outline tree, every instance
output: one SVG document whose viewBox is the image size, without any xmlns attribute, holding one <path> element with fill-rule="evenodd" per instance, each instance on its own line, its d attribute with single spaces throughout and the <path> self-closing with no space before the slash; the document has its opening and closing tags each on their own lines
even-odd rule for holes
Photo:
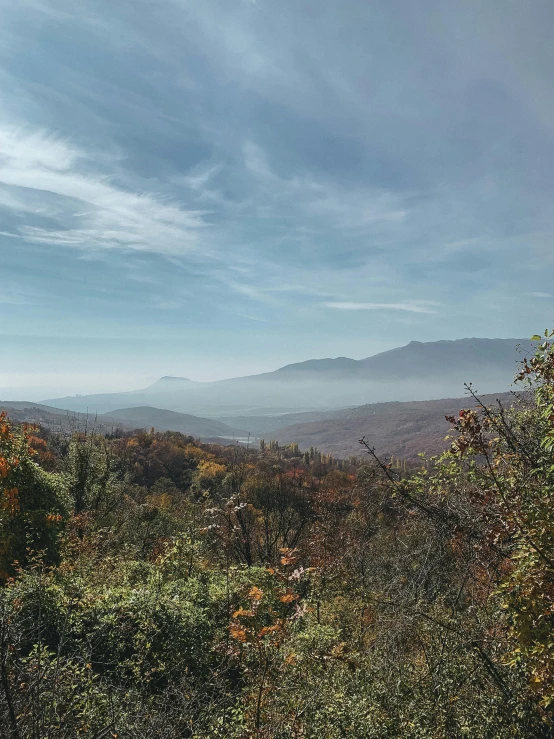
<svg viewBox="0 0 554 739">
<path fill-rule="evenodd" d="M 14 562 L 25 564 L 29 550 L 43 552 L 45 563 L 56 563 L 59 558 L 59 534 L 67 514 L 67 499 L 62 479 L 58 475 L 44 471 L 35 463 L 30 445 L 30 428 L 15 429 L 4 412 L 0 416 L 0 578 L 5 579 L 14 573 Z"/>
</svg>

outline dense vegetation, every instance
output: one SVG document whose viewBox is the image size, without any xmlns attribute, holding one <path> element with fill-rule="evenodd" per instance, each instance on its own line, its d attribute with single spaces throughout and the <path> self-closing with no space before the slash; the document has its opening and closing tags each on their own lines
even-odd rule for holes
<svg viewBox="0 0 554 739">
<path fill-rule="evenodd" d="M 4 414 L 0 421 L 0 735 L 15 739 L 139 737 L 333 738 L 344 737 L 549 737 L 553 730 L 554 675 L 554 351 L 547 335 L 534 358 L 523 364 L 520 379 L 533 390 L 510 408 L 479 406 L 454 417 L 451 451 L 412 467 L 382 461 L 363 443 L 361 460 L 343 461 L 273 443 L 253 449 L 207 445 L 175 432 L 101 435 L 90 432 L 66 436 L 13 425 Z"/>
</svg>

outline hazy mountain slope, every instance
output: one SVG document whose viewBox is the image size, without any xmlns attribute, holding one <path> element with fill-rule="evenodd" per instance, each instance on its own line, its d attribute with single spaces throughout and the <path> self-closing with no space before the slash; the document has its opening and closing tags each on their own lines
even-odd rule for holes
<svg viewBox="0 0 554 739">
<path fill-rule="evenodd" d="M 51 413 L 57 413 L 67 415 L 67 410 L 62 408 L 57 408 L 50 405 L 43 404 L 32 401 L 14 401 L 10 400 L 8 401 L 0 401 L 0 410 L 4 408 L 19 409 L 35 409 L 45 411 Z"/>
<path fill-rule="evenodd" d="M 57 433 L 69 433 L 86 430 L 93 431 L 103 434 L 110 433 L 116 428 L 121 428 L 125 430 L 130 430 L 129 426 L 123 422 L 88 414 L 64 410 L 34 403 L 30 401 L 0 401 L 0 411 L 5 410 L 13 421 L 20 423 L 38 424 Z"/>
<path fill-rule="evenodd" d="M 489 374 L 509 372 L 515 374 L 518 362 L 532 347 L 530 340 L 512 339 L 494 339 L 470 338 L 453 341 L 441 341 L 424 343 L 413 341 L 406 346 L 378 354 L 360 361 L 363 372 L 375 379 L 403 379 L 424 376 L 442 378 L 446 373 L 452 377 L 470 378 L 474 374 L 480 376 Z"/>
<path fill-rule="evenodd" d="M 171 430 L 198 437 L 244 436 L 248 433 L 217 421 L 157 408 L 144 406 L 116 410 L 107 414 L 102 414 L 99 418 L 115 422 L 120 421 L 135 428 L 149 428 L 153 427 L 159 430 Z"/>
<path fill-rule="evenodd" d="M 361 377 L 373 380 L 387 380 L 393 378 L 399 380 L 407 380 L 419 377 L 423 374 L 434 377 L 442 377 L 445 372 L 464 375 L 473 372 L 479 373 L 496 371 L 505 372 L 507 369 L 514 374 L 519 356 L 518 348 L 525 352 L 531 348 L 531 341 L 522 339 L 502 339 L 469 338 L 465 339 L 424 342 L 412 341 L 407 345 L 390 350 L 359 360 L 350 359 L 345 357 L 318 359 L 287 365 L 273 372 L 254 376 L 258 379 L 270 380 L 278 376 L 292 378 L 308 374 L 312 375 L 336 377 Z"/>
<path fill-rule="evenodd" d="M 0 411 L 5 410 L 13 421 L 23 423 L 35 423 L 54 431 L 68 433 L 75 430 L 83 431 L 85 427 L 100 433 L 109 433 L 118 428 L 125 430 L 141 428 L 178 431 L 184 434 L 202 438 L 239 437 L 246 437 L 249 433 L 217 421 L 150 407 L 140 407 L 118 410 L 113 413 L 96 415 L 67 411 L 25 401 L 0 401 Z"/>
<path fill-rule="evenodd" d="M 187 378 L 182 377 L 164 376 L 159 379 L 145 389 L 142 390 L 130 391 L 134 394 L 147 392 L 150 394 L 163 394 L 169 392 L 178 391 L 202 384 L 201 383 L 197 383 Z"/>
<path fill-rule="evenodd" d="M 444 439 L 451 427 L 445 419 L 445 415 L 455 415 L 463 408 L 472 407 L 476 404 L 471 397 L 413 402 L 397 402 L 374 404 L 323 415 L 320 419 L 283 427 L 268 435 L 265 439 L 274 439 L 283 444 L 297 442 L 303 451 L 312 446 L 338 457 L 345 457 L 362 453 L 358 440 L 364 436 L 380 455 L 395 456 L 413 460 L 422 452 L 429 454 L 441 453 L 449 443 Z M 498 398 L 507 407 L 513 400 L 513 395 L 508 392 L 481 397 L 486 404 L 494 404 Z"/>
<path fill-rule="evenodd" d="M 249 433 L 253 436 L 270 438 L 266 435 L 285 427 L 300 423 L 308 423 L 314 421 L 322 421 L 328 418 L 335 419 L 335 414 L 341 411 L 306 411 L 295 413 L 283 413 L 276 415 L 241 415 L 215 416 L 213 420 L 218 420 L 233 426 L 245 429 Z"/>
<path fill-rule="evenodd" d="M 455 397 L 463 394 L 463 382 L 471 382 L 483 393 L 509 389 L 521 355 L 517 351 L 518 344 L 527 352 L 532 345 L 528 340 L 508 339 L 473 339 L 414 343 L 360 360 L 344 358 L 312 360 L 286 366 L 269 373 L 208 383 L 193 382 L 185 378 L 164 377 L 148 388 L 129 392 L 70 397 L 47 400 L 45 404 L 82 411 L 112 412 L 118 409 L 142 406 L 149 406 L 202 416 L 270 415 L 283 412 L 328 410 L 383 401 L 423 400 L 440 397 Z"/>
</svg>

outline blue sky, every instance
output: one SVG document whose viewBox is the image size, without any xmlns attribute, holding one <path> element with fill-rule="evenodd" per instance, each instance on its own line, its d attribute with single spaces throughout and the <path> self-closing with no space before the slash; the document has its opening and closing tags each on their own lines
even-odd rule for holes
<svg viewBox="0 0 554 739">
<path fill-rule="evenodd" d="M 52 394 L 138 387 L 166 373 L 206 380 L 265 370 L 312 357 L 345 355 L 359 358 L 409 342 L 473 336 L 525 337 L 553 324 L 554 228 L 554 6 L 550 0 L 421 0 L 156 0 L 0 0 L 0 298 L 1 326 L 0 395 L 38 398 Z"/>
</svg>

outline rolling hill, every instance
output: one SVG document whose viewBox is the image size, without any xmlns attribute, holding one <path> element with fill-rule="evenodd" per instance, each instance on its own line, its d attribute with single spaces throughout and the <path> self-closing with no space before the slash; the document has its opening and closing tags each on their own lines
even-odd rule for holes
<svg viewBox="0 0 554 739">
<path fill-rule="evenodd" d="M 82 432 L 86 430 L 104 434 L 112 433 L 117 427 L 126 430 L 131 430 L 130 426 L 124 421 L 101 417 L 97 415 L 65 410 L 35 403 L 31 401 L 0 401 L 0 411 L 6 411 L 12 421 L 19 423 L 37 424 L 56 433 L 69 434 L 75 431 Z"/>
<path fill-rule="evenodd" d="M 144 428 L 149 429 L 153 427 L 157 430 L 168 430 L 175 431 L 201 438 L 222 437 L 244 437 L 249 433 L 218 421 L 152 407 L 141 407 L 123 408 L 109 413 L 100 415 L 98 418 L 115 423 L 120 422 L 133 428 Z"/>
<path fill-rule="evenodd" d="M 90 414 L 68 411 L 26 401 L 0 401 L 0 412 L 5 410 L 14 422 L 38 424 L 54 432 L 65 434 L 86 430 L 104 434 L 112 433 L 117 429 L 129 431 L 139 428 L 175 431 L 198 438 L 229 440 L 248 437 L 248 432 L 214 420 L 150 407 L 139 407 L 122 409 L 110 414 Z"/>
<path fill-rule="evenodd" d="M 460 398 L 423 401 L 378 403 L 321 415 L 319 418 L 280 427 L 265 436 L 282 444 L 297 443 L 302 451 L 316 446 L 320 451 L 342 458 L 363 453 L 357 440 L 364 436 L 381 456 L 393 456 L 415 461 L 420 453 L 437 454 L 445 450 L 449 443 L 445 438 L 451 429 L 444 416 L 456 416 L 461 409 L 476 406 L 473 398 Z M 481 395 L 481 401 L 490 406 L 498 400 L 506 407 L 515 400 L 512 393 Z"/>
</svg>

